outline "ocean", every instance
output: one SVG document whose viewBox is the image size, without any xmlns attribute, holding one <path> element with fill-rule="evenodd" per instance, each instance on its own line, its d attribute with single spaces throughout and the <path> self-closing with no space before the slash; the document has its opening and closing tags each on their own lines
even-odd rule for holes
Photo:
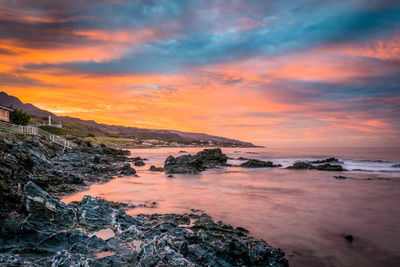
<svg viewBox="0 0 400 267">
<path fill-rule="evenodd" d="M 132 157 L 138 156 L 149 159 L 144 167 L 135 167 L 139 177 L 128 176 L 116 178 L 105 184 L 91 185 L 88 190 L 64 197 L 62 201 L 69 202 L 79 200 L 85 195 L 99 196 L 109 200 L 141 205 L 126 212 L 130 215 L 160 213 L 185 213 L 198 208 L 214 218 L 229 224 L 246 228 L 253 237 L 266 240 L 272 246 L 281 248 L 286 253 L 290 266 L 400 266 L 400 168 L 395 166 L 400 164 L 400 149 L 392 148 L 332 148 L 328 149 L 316 148 L 311 149 L 267 148 L 225 148 L 221 150 L 231 158 L 228 163 L 238 165 L 245 162 L 237 159 L 241 157 L 267 160 L 282 164 L 282 168 L 247 169 L 239 167 L 220 167 L 208 170 L 196 175 L 174 174 L 174 178 L 167 178 L 165 174 L 148 170 L 151 165 L 163 166 L 164 159 L 170 155 L 176 156 L 199 152 L 203 148 L 159 148 L 155 149 L 131 149 Z M 349 171 L 343 172 L 330 172 L 314 170 L 290 170 L 285 168 L 297 161 L 320 160 L 330 157 L 338 158 L 341 165 Z M 345 235 L 351 235 L 355 238 L 350 242 L 344 239 Z M 156 202 L 155 208 L 140 204 Z M 347 179 L 335 179 L 336 175 L 343 175 Z"/>
</svg>

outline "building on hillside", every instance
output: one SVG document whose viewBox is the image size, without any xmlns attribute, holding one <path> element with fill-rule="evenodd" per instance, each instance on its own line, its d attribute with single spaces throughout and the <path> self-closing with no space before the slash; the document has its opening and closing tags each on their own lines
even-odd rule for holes
<svg viewBox="0 0 400 267">
<path fill-rule="evenodd" d="M 10 113 L 12 110 L 8 108 L 1 106 L 0 107 L 0 121 L 2 121 L 9 122 L 10 120 Z"/>
</svg>

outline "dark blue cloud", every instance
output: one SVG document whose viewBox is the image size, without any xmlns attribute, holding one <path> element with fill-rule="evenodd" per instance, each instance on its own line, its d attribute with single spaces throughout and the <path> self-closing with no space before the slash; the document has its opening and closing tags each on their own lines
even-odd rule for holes
<svg viewBox="0 0 400 267">
<path fill-rule="evenodd" d="M 0 38 L 15 39 L 27 47 L 57 48 L 72 45 L 92 45 L 104 42 L 75 33 L 80 30 L 137 30 L 151 27 L 160 37 L 132 50 L 128 48 L 122 57 L 113 61 L 101 62 L 83 62 L 64 64 L 56 66 L 47 64 L 40 67 L 58 67 L 90 74 L 102 74 L 106 75 L 151 72 L 170 72 L 177 71 L 193 66 L 238 60 L 254 57 L 273 57 L 305 50 L 321 45 L 345 42 L 359 42 L 373 38 L 387 38 L 400 31 L 400 1 L 363 1 L 359 0 L 347 1 L 243 1 L 106 1 L 76 1 L 70 2 L 41 0 L 39 1 L 3 1 L 0 5 L 4 10 L 12 11 L 16 15 L 0 18 Z M 21 19 L 23 15 L 32 13 L 45 15 L 53 20 L 47 22 L 31 22 Z M 255 27 L 244 27 L 243 20 L 247 20 Z"/>
</svg>

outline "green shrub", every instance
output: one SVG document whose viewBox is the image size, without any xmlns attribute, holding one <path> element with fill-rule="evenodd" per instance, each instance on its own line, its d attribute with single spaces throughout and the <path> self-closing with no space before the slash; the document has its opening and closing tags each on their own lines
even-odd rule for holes
<svg viewBox="0 0 400 267">
<path fill-rule="evenodd" d="M 17 109 L 13 109 L 10 113 L 10 122 L 19 125 L 26 125 L 28 124 L 31 117 L 31 116 L 21 110 Z"/>
<path fill-rule="evenodd" d="M 39 126 L 39 128 L 56 135 L 66 135 L 66 131 L 64 129 L 52 126 Z"/>
<path fill-rule="evenodd" d="M 95 137 L 95 134 L 91 133 L 89 133 L 88 132 L 87 137 Z"/>
</svg>

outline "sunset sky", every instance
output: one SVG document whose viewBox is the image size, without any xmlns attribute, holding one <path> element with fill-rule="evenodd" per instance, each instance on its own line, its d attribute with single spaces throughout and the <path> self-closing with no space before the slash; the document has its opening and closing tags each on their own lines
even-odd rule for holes
<svg viewBox="0 0 400 267">
<path fill-rule="evenodd" d="M 114 0 L 92 1 L 68 1 L 40 0 L 36 1 L 0 0 L 0 90 L 54 113 L 111 124 L 159 129 L 170 129 L 205 133 L 233 138 L 268 146 L 340 146 L 400 146 L 400 1 L 371 0 L 299 1 L 234 1 L 132 1 Z"/>
</svg>

